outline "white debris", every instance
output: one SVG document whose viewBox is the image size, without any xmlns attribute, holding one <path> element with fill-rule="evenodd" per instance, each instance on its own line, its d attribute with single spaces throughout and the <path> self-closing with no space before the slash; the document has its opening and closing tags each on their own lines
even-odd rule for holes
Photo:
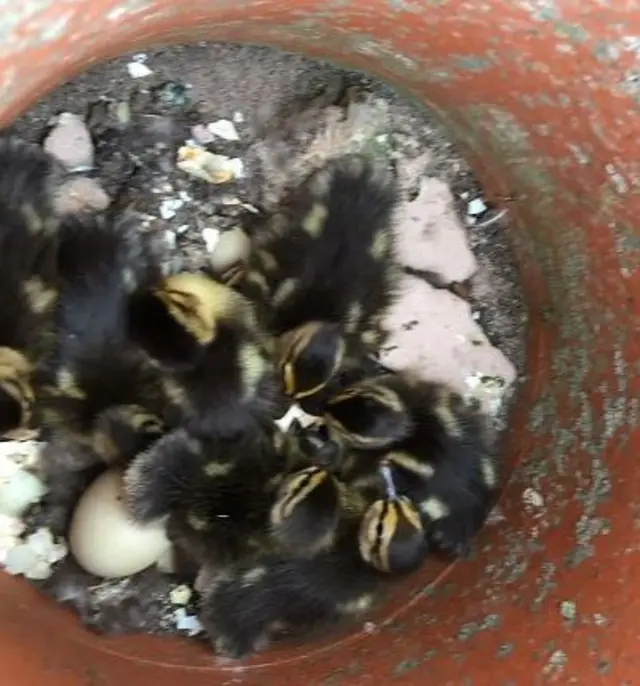
<svg viewBox="0 0 640 686">
<path fill-rule="evenodd" d="M 467 209 L 467 216 L 474 217 L 483 214 L 488 208 L 482 199 L 477 198 L 469 202 Z"/>
<path fill-rule="evenodd" d="M 298 420 L 303 427 L 308 426 L 314 422 L 315 418 L 308 414 L 298 405 L 294 403 L 289 408 L 287 412 L 279 419 L 274 421 L 275 423 L 281 431 L 286 432 L 294 420 Z"/>
<path fill-rule="evenodd" d="M 243 113 L 239 111 L 235 111 L 232 116 L 232 120 L 237 124 L 239 123 L 243 123 L 245 120 Z"/>
<path fill-rule="evenodd" d="M 195 177 L 213 184 L 227 183 L 243 176 L 245 167 L 239 158 L 230 158 L 226 156 L 214 154 L 193 143 L 189 143 L 179 148 L 176 165 L 179 169 Z"/>
<path fill-rule="evenodd" d="M 202 236 L 205 242 L 208 253 L 213 253 L 217 245 L 220 238 L 220 231 L 216 229 L 212 228 L 204 228 L 202 231 Z"/>
<path fill-rule="evenodd" d="M 170 250 L 175 249 L 177 241 L 176 233 L 173 231 L 168 229 L 164 232 L 165 242 L 167 246 Z"/>
<path fill-rule="evenodd" d="M 34 441 L 8 441 L 0 443 L 0 514 L 12 517 L 20 517 L 28 508 L 32 504 L 40 500 L 47 490 L 43 482 L 29 470 L 37 469 L 39 461 L 41 443 Z"/>
<path fill-rule="evenodd" d="M 214 135 L 228 141 L 237 141 L 241 139 L 232 121 L 224 119 L 221 119 L 210 123 L 206 127 L 209 132 Z"/>
<path fill-rule="evenodd" d="M 181 235 L 185 233 L 190 227 L 189 224 L 182 224 L 175 230 L 177 235 Z"/>
<path fill-rule="evenodd" d="M 177 629 L 181 631 L 187 631 L 188 636 L 192 637 L 202 633 L 204 629 L 197 616 L 188 614 L 184 608 L 175 609 L 174 616 Z"/>
<path fill-rule="evenodd" d="M 172 218 L 176 215 L 177 211 L 183 207 L 184 201 L 180 198 L 166 198 L 160 203 L 159 210 L 161 218 L 167 220 Z"/>
<path fill-rule="evenodd" d="M 0 462 L 7 460 L 8 458 L 13 462 L 24 468 L 33 469 L 39 468 L 40 460 L 40 454 L 44 444 L 42 441 L 29 440 L 23 441 L 6 441 L 0 442 Z"/>
<path fill-rule="evenodd" d="M 171 590 L 170 595 L 170 599 L 172 604 L 179 605 L 186 605 L 189 601 L 193 593 L 191 588 L 187 584 L 183 584 L 178 586 Z"/>
<path fill-rule="evenodd" d="M 133 61 L 127 64 L 127 69 L 131 78 L 137 79 L 142 78 L 149 76 L 153 74 L 153 72 L 147 65 L 140 61 Z"/>
<path fill-rule="evenodd" d="M 51 574 L 53 565 L 65 557 L 69 553 L 66 544 L 61 541 L 56 543 L 50 531 L 45 528 L 40 528 L 28 536 L 24 541 L 20 542 L 6 553 L 4 561 L 5 572 L 15 575 L 22 575 L 29 579 L 40 580 L 48 578 Z"/>
<path fill-rule="evenodd" d="M 191 128 L 191 134 L 195 142 L 201 145 L 205 145 L 211 143 L 215 138 L 213 134 L 206 126 L 202 124 L 198 124 Z"/>
<path fill-rule="evenodd" d="M 6 515 L 0 513 L 0 564 L 4 566 L 6 558 L 8 552 L 17 545 L 21 536 L 25 529 L 25 525 L 20 518 Z"/>
<path fill-rule="evenodd" d="M 532 507 L 538 508 L 542 508 L 544 505 L 544 499 L 542 495 L 537 491 L 529 487 L 523 493 L 522 498 L 524 503 Z"/>
<path fill-rule="evenodd" d="M 18 468 L 14 474 L 0 481 L 0 514 L 18 517 L 22 516 L 32 504 L 39 501 L 44 496 L 47 491 L 45 484 L 35 475 L 25 470 Z"/>
<path fill-rule="evenodd" d="M 476 372 L 464 379 L 469 390 L 469 396 L 478 398 L 492 415 L 497 415 L 504 399 L 506 383 L 505 379 Z"/>
</svg>

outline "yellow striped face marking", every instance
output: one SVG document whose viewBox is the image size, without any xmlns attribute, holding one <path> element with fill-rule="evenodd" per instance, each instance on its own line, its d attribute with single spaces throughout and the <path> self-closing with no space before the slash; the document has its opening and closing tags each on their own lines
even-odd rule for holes
<svg viewBox="0 0 640 686">
<path fill-rule="evenodd" d="M 364 516 L 361 527 L 359 541 L 361 554 L 364 560 L 379 570 L 386 572 L 390 571 L 391 548 L 408 526 L 413 531 L 422 531 L 422 525 L 418 512 L 409 499 L 403 496 L 393 499 L 382 499 L 374 502 Z"/>
<path fill-rule="evenodd" d="M 310 467 L 294 474 L 285 480 L 280 489 L 280 495 L 271 512 L 271 523 L 276 526 L 285 520 L 291 517 L 297 506 L 307 498 L 312 492 L 323 484 L 332 477 L 328 472 L 316 467 Z"/>
</svg>

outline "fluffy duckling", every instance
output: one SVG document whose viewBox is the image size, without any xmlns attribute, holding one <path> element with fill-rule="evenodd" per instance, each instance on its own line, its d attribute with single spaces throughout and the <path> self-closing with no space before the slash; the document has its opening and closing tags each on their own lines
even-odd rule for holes
<svg viewBox="0 0 640 686">
<path fill-rule="evenodd" d="M 159 369 L 128 335 L 127 307 L 131 294 L 139 285 L 159 279 L 161 273 L 160 258 L 132 216 L 113 217 L 109 213 L 79 218 L 66 218 L 62 226 L 58 260 L 61 284 L 57 321 L 58 336 L 55 350 L 48 362 L 49 383 L 42 403 L 44 425 L 57 434 L 63 434 L 90 447 L 107 462 L 115 460 L 126 461 L 146 442 L 143 437 L 156 438 L 162 423 L 171 417 L 171 398 Z"/>
<path fill-rule="evenodd" d="M 394 576 L 379 571 L 363 559 L 358 544 L 362 510 L 356 510 L 342 518 L 332 546 L 311 557 L 267 553 L 224 573 L 212 575 L 205 587 L 201 588 L 202 598 L 199 618 L 213 642 L 215 651 L 221 658 L 242 659 L 265 649 L 274 642 L 284 640 L 302 641 L 336 626 L 361 620 L 369 614 Z"/>
<path fill-rule="evenodd" d="M 250 559 L 270 546 L 269 513 L 282 474 L 281 437 L 275 425 L 269 424 L 260 431 L 241 432 L 233 436 L 199 438 L 182 428 L 172 431 L 134 459 L 124 475 L 126 498 L 130 511 L 136 520 L 146 522 L 168 516 L 168 532 L 173 543 L 200 566 L 212 565 L 216 569 L 226 569 L 240 561 Z"/>
<path fill-rule="evenodd" d="M 165 371 L 176 388 L 182 389 L 186 425 L 192 435 L 205 438 L 234 437 L 245 432 L 261 433 L 266 422 L 284 415 L 285 403 L 279 376 L 275 368 L 270 341 L 259 328 L 253 304 L 243 296 L 205 273 L 183 273 L 169 276 L 153 288 L 137 292 L 130 302 L 128 318 L 130 335 Z"/>
<path fill-rule="evenodd" d="M 428 552 L 428 545 L 419 510 L 408 497 L 397 493 L 390 466 L 384 463 L 380 470 L 386 485 L 386 496 L 377 500 L 366 510 L 361 523 L 359 535 L 359 549 L 364 560 L 380 571 L 392 573 L 401 573 L 415 570 L 423 563 Z"/>
<path fill-rule="evenodd" d="M 236 286 L 264 304 L 265 326 L 275 336 L 282 337 L 280 362 L 291 397 L 298 399 L 312 395 L 323 387 L 341 367 L 342 362 L 353 344 L 364 347 L 365 351 L 376 352 L 386 336 L 381 324 L 382 317 L 391 303 L 396 282 L 397 268 L 394 257 L 394 237 L 391 225 L 399 195 L 395 182 L 387 169 L 361 155 L 347 155 L 329 162 L 326 166 L 310 175 L 285 201 L 281 211 L 272 217 L 264 232 L 255 239 L 246 275 Z"/>
<path fill-rule="evenodd" d="M 56 256 L 59 222 L 54 210 L 54 188 L 61 174 L 56 162 L 38 147 L 15 137 L 0 137 L 0 434 L 13 439 L 29 428 L 31 420 L 41 364 L 53 341 L 53 318 L 57 295 L 57 277 Z"/>
<path fill-rule="evenodd" d="M 468 402 L 459 394 L 445 385 L 421 380 L 405 373 L 389 373 L 356 384 L 328 403 L 326 419 L 330 437 L 349 446 L 342 469 L 343 478 L 364 484 L 380 482 L 380 465 L 388 465 L 398 494 L 409 497 L 421 514 L 428 541 L 433 548 L 458 556 L 467 555 L 473 538 L 484 522 L 493 504 L 498 485 L 497 464 L 488 447 L 489 424 L 476 403 Z"/>
</svg>

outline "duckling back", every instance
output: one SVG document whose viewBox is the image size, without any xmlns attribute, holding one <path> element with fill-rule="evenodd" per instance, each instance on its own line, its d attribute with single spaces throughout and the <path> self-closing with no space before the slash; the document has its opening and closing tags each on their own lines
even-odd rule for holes
<svg viewBox="0 0 640 686">
<path fill-rule="evenodd" d="M 290 194 L 280 213 L 273 217 L 264 237 L 258 237 L 251 259 L 253 271 L 260 275 L 266 287 L 271 308 L 270 329 L 275 335 L 280 335 L 310 321 L 337 323 L 348 333 L 363 334 L 379 323 L 376 318 L 390 305 L 395 278 L 394 241 L 391 225 L 398 200 L 398 192 L 393 178 L 387 169 L 360 155 L 348 155 L 334 160 L 308 178 Z"/>
<path fill-rule="evenodd" d="M 57 296 L 57 277 L 56 256 L 59 220 L 54 211 L 54 194 L 60 171 L 54 160 L 38 147 L 12 137 L 0 138 L 0 434 L 26 426 L 30 419 L 38 383 L 39 366 L 53 341 L 52 319 Z"/>
<path fill-rule="evenodd" d="M 131 426 L 144 424 L 144 414 L 163 416 L 169 406 L 160 372 L 148 357 L 130 338 L 127 326 L 127 306 L 131 293 L 142 284 L 158 279 L 160 274 L 159 259 L 132 216 L 113 217 L 107 213 L 79 218 L 66 218 L 62 224 L 58 260 L 61 283 L 60 299 L 57 315 L 58 338 L 56 348 L 48 363 L 49 384 L 47 396 L 43 404 L 46 425 L 58 431 L 70 433 L 80 439 L 92 435 L 99 441 L 103 440 L 106 427 L 125 415 L 131 419 Z M 101 438 L 94 434 L 100 425 Z"/>
</svg>

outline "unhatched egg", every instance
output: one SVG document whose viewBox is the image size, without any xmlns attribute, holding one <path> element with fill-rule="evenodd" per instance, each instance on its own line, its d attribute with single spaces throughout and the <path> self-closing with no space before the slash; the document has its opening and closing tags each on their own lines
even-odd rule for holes
<svg viewBox="0 0 640 686">
<path fill-rule="evenodd" d="M 217 272 L 221 273 L 235 264 L 244 261 L 247 257 L 250 250 L 250 240 L 246 233 L 240 228 L 235 228 L 222 232 L 220 235 L 210 259 L 213 267 Z"/>
<path fill-rule="evenodd" d="M 132 519 L 124 504 L 121 474 L 115 470 L 108 470 L 96 479 L 82 496 L 74 513 L 69 533 L 69 546 L 78 563 L 88 572 L 104 578 L 114 578 L 132 575 L 151 565 L 166 553 L 170 545 L 163 522 L 155 522 L 148 524 L 139 524 Z"/>
</svg>

